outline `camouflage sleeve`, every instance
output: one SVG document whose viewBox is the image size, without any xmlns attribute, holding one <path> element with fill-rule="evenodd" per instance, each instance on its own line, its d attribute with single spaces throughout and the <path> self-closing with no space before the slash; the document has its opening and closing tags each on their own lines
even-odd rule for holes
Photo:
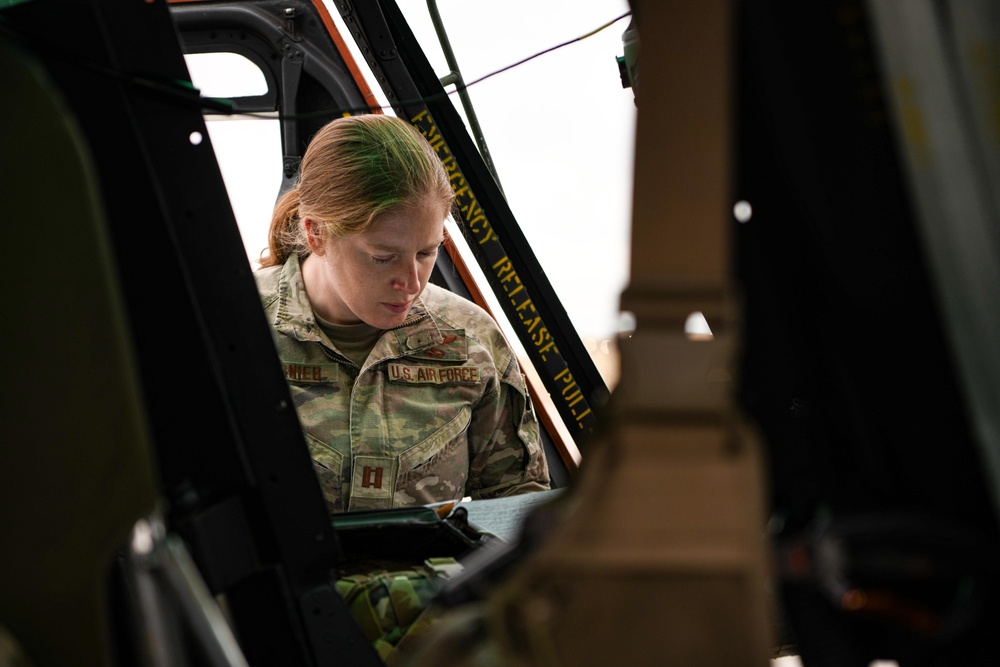
<svg viewBox="0 0 1000 667">
<path fill-rule="evenodd" d="M 550 489 L 549 473 L 539 434 L 539 425 L 521 371 L 514 358 L 510 356 L 505 369 L 498 368 L 499 381 L 494 389 L 475 409 L 469 428 L 469 437 L 471 449 L 470 477 L 466 488 L 467 494 L 473 498 L 493 498 Z"/>
</svg>

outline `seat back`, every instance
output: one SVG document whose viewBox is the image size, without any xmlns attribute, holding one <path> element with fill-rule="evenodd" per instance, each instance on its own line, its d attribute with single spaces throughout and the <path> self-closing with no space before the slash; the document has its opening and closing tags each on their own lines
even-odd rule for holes
<svg viewBox="0 0 1000 667">
<path fill-rule="evenodd" d="M 110 665 L 107 583 L 116 548 L 123 543 L 135 521 L 153 510 L 155 496 L 147 430 L 118 283 L 88 149 L 71 114 L 40 68 L 13 46 L 0 39 L 0 71 L 4 72 L 6 103 L 0 106 L 0 205 L 5 228 L 10 282 L 0 352 L 2 446 L 0 450 L 0 622 L 15 638 L 33 665 Z"/>
</svg>

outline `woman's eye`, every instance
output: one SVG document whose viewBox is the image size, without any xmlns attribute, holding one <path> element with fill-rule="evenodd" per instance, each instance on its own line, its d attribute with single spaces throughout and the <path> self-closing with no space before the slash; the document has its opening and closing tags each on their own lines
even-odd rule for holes
<svg viewBox="0 0 1000 667">
<path fill-rule="evenodd" d="M 418 253 L 421 257 L 434 257 L 437 255 L 440 245 L 430 250 L 426 250 Z"/>
</svg>

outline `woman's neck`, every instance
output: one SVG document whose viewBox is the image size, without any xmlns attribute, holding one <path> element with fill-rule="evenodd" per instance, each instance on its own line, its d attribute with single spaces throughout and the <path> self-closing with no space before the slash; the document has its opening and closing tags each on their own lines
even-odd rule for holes
<svg viewBox="0 0 1000 667">
<path fill-rule="evenodd" d="M 322 271 L 321 259 L 314 254 L 310 254 L 300 262 L 301 273 L 308 300 L 317 316 L 328 322 L 336 324 L 356 324 L 361 322 L 342 322 L 329 305 L 339 299 L 333 292 Z"/>
</svg>

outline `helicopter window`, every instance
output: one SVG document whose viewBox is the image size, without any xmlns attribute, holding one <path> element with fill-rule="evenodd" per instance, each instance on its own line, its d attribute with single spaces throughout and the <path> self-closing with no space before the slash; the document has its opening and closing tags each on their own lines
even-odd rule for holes
<svg viewBox="0 0 1000 667">
<path fill-rule="evenodd" d="M 264 114 L 231 116 L 213 115 L 206 116 L 206 125 L 249 260 L 254 266 L 266 246 L 270 217 L 282 180 L 280 130 L 277 119 Z M 185 59 L 193 85 L 206 97 L 249 99 L 268 94 L 268 83 L 261 69 L 247 57 L 231 52 L 185 53 Z"/>
<path fill-rule="evenodd" d="M 282 180 L 282 160 L 279 123 L 277 119 L 257 118 L 206 118 L 206 124 L 249 260 L 254 268 L 266 246 L 271 215 Z"/>
<path fill-rule="evenodd" d="M 186 54 L 185 59 L 194 84 L 204 96 L 218 98 L 252 97 L 266 94 L 269 88 L 263 73 L 258 66 L 242 55 L 230 52 L 214 52 Z"/>
</svg>

